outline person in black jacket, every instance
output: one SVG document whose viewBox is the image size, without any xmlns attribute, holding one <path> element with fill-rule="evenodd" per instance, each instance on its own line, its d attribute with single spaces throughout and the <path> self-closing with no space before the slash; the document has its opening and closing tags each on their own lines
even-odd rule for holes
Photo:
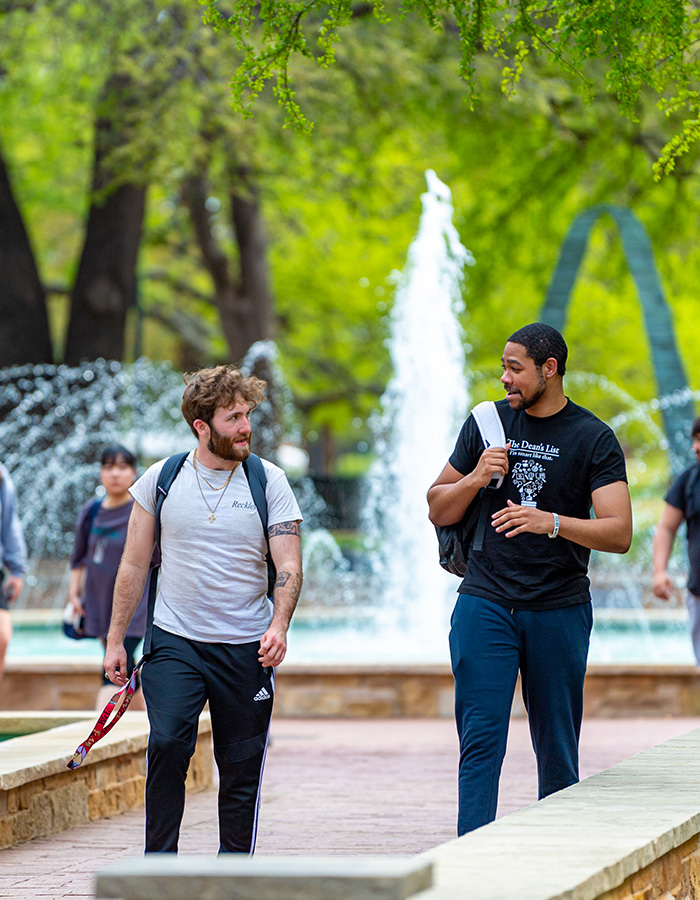
<svg viewBox="0 0 700 900">
<path fill-rule="evenodd" d="M 689 565 L 686 600 L 689 617 L 690 633 L 697 665 L 700 666 L 700 418 L 696 418 L 691 429 L 691 447 L 697 461 L 685 470 L 675 479 L 665 497 L 664 509 L 654 537 L 653 548 L 653 589 L 655 596 L 668 601 L 673 594 L 673 583 L 667 569 L 678 529 L 685 519 L 687 530 L 687 546 Z"/>
</svg>

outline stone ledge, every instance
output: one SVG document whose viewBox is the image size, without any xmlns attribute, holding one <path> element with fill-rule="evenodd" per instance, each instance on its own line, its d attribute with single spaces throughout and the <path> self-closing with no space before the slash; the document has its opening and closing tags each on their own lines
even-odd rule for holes
<svg viewBox="0 0 700 900">
<path fill-rule="evenodd" d="M 73 723 L 51 728 L 51 715 L 35 714 L 34 718 L 49 723 L 48 729 L 8 740 L 0 744 L 0 848 L 17 845 L 33 838 L 55 833 L 101 818 L 111 816 L 142 805 L 145 784 L 148 725 L 146 713 L 130 709 L 107 736 L 95 744 L 78 770 L 68 770 L 67 763 L 77 747 L 89 734 L 97 717 L 96 711 L 73 714 Z M 209 716 L 207 712 L 200 718 L 199 733 L 186 784 L 188 790 L 200 790 L 212 785 L 213 759 L 210 737 L 211 729 Z M 26 713 L 17 718 L 27 722 L 31 717 Z"/>
<path fill-rule="evenodd" d="M 0 750 L 0 790 L 6 790 L 53 775 L 63 774 L 67 771 L 67 763 L 77 747 L 89 734 L 97 718 L 98 712 L 85 712 L 81 721 L 18 737 L 4 743 Z M 86 770 L 104 760 L 140 751 L 145 751 L 148 738 L 148 725 L 146 713 L 138 711 L 128 711 L 110 733 L 93 746 L 80 768 Z"/>
<path fill-rule="evenodd" d="M 124 861 L 97 874 L 95 895 L 99 898 L 119 898 L 123 900 L 278 900 L 404 900 L 432 884 L 432 865 L 417 858 L 383 857 L 241 857 L 235 856 L 201 857 L 175 857 L 153 854 Z"/>
<path fill-rule="evenodd" d="M 421 900 L 456 900 L 463 897 L 468 883 L 472 900 L 513 900 L 514 890 L 519 900 L 650 900 L 663 896 L 670 900 L 696 896 L 683 886 L 700 882 L 700 729 L 640 753 L 608 770 L 463 837 L 434 848 L 419 857 L 435 864 L 435 885 L 421 896 Z"/>
<path fill-rule="evenodd" d="M 451 671 L 448 665 L 342 665 L 316 663 L 301 665 L 284 663 L 276 676 L 275 715 L 279 717 L 407 718 L 453 717 L 454 689 Z M 623 717 L 700 716 L 700 669 L 691 666 L 663 665 L 590 665 L 584 691 L 584 716 L 607 718 Z M 83 710 L 93 706 L 99 683 L 99 664 L 75 661 L 59 670 L 48 661 L 8 663 L 0 700 L 0 708 L 7 710 L 47 709 L 56 710 Z M 513 716 L 525 716 L 518 689 L 513 708 Z"/>
</svg>

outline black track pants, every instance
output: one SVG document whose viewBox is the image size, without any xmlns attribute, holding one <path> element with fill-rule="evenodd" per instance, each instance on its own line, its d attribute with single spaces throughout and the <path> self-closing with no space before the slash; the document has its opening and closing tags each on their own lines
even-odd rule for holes
<svg viewBox="0 0 700 900">
<path fill-rule="evenodd" d="M 252 853 L 255 845 L 261 781 L 273 702 L 274 669 L 262 667 L 258 659 L 259 641 L 242 644 L 215 644 L 191 641 L 154 627 L 152 653 L 143 669 L 142 683 L 150 725 L 147 761 L 146 801 L 146 852 L 176 852 L 185 801 L 185 781 L 190 760 L 195 748 L 199 716 L 208 699 L 211 716 L 214 750 L 220 778 L 219 799 L 220 852 Z"/>
</svg>

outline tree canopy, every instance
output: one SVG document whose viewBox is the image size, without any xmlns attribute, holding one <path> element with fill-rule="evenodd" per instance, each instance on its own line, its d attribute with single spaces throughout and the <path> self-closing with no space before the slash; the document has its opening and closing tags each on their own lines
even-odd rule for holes
<svg viewBox="0 0 700 900">
<path fill-rule="evenodd" d="M 513 97 L 522 79 L 532 73 L 540 59 L 553 64 L 583 96 L 590 100 L 603 90 L 615 97 L 622 114 L 637 122 L 639 102 L 648 91 L 657 98 L 660 111 L 679 117 L 678 128 L 660 152 L 655 164 L 656 176 L 673 170 L 676 160 L 700 139 L 700 58 L 697 52 L 700 39 L 700 12 L 697 3 L 674 0 L 548 0 L 542 3 L 515 0 L 412 0 L 364 2 L 357 0 L 263 0 L 238 0 L 229 12 L 227 0 L 202 0 L 207 18 L 216 30 L 230 33 L 243 57 L 232 80 L 233 107 L 247 115 L 268 81 L 274 81 L 274 93 L 286 112 L 287 122 L 305 131 L 311 126 L 303 104 L 298 102 L 294 70 L 296 58 L 309 59 L 325 69 L 336 62 L 338 47 L 352 21 L 371 14 L 378 25 L 389 26 L 399 17 L 414 15 L 423 19 L 430 29 L 451 33 L 460 45 L 460 70 L 472 108 L 481 98 L 478 75 L 485 54 L 501 60 L 501 88 L 508 97 Z M 603 81 L 591 72 L 591 65 L 603 61 Z"/>
<path fill-rule="evenodd" d="M 349 22 L 336 30 L 333 65 L 319 66 L 315 36 L 326 8 L 310 5 L 299 26 L 314 59 L 288 57 L 297 102 L 314 126 L 313 136 L 284 126 L 284 114 L 269 86 L 261 90 L 251 119 L 231 112 L 228 80 L 236 67 L 243 86 L 247 47 L 203 24 L 196 4 L 111 0 L 93 7 L 81 0 L 32 0 L 0 16 L 0 45 L 5 50 L 0 78 L 0 162 L 5 161 L 16 210 L 24 222 L 37 274 L 38 292 L 46 301 L 55 361 L 63 362 L 67 326 L 93 211 L 102 209 L 109 233 L 124 232 L 125 217 L 114 213 L 120 187 L 132 192 L 141 215 L 119 299 L 122 360 L 144 354 L 185 368 L 222 361 L 239 363 L 250 336 L 239 327 L 264 307 L 310 446 L 325 436 L 329 469 L 355 466 L 369 441 L 368 420 L 390 376 L 386 342 L 395 279 L 418 224 L 425 169 L 433 168 L 452 189 L 457 229 L 477 260 L 465 285 L 473 399 L 498 396 L 498 364 L 506 334 L 538 316 L 563 237 L 574 217 L 586 206 L 606 202 L 633 207 L 648 229 L 674 316 L 683 359 L 693 360 L 697 341 L 696 286 L 700 277 L 695 231 L 700 204 L 696 147 L 690 143 L 668 176 L 655 183 L 650 168 L 683 125 L 681 109 L 667 117 L 650 83 L 643 82 L 630 117 L 620 116 L 622 101 L 609 84 L 610 58 L 588 56 L 578 74 L 531 39 L 515 91 L 503 96 L 503 58 L 481 37 L 467 85 L 460 69 L 460 35 L 455 9 L 441 6 L 434 28 L 426 27 L 426 6 L 390 7 L 391 27 L 378 24 L 373 6 L 354 4 Z M 571 348 L 571 370 L 597 375 L 596 385 L 581 381 L 582 399 L 607 418 L 654 396 L 655 388 L 638 305 L 614 227 L 605 219 L 596 226 L 574 296 L 565 333 Z M 242 269 L 254 252 L 268 287 L 253 295 Z M 96 171 L 101 122 L 115 138 Z M 0 298 L 17 308 L 5 267 Z M 262 27 L 251 20 L 251 39 L 262 53 Z M 645 440 L 628 429 L 622 437 L 641 446 Z M 278 4 L 263 3 L 249 10 L 266 14 Z M 83 293 L 109 307 L 98 290 Z M 668 4 L 653 4 L 660 23 Z M 700 389 L 694 367 L 688 367 L 693 388 Z M 576 4 L 581 13 L 603 5 Z M 496 24 L 512 15 L 504 5 Z M 26 333 L 39 331 L 35 316 Z M 93 269 L 92 284 L 104 283 Z"/>
</svg>

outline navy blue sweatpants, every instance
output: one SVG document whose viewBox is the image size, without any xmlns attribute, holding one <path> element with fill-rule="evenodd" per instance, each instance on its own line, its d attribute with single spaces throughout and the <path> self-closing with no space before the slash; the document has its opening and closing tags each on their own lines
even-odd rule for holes
<svg viewBox="0 0 700 900">
<path fill-rule="evenodd" d="M 592 621 L 592 608 L 590 603 L 549 610 L 512 610 L 487 599 L 460 593 L 452 616 L 450 636 L 450 649 L 455 685 L 455 712 L 460 745 L 458 834 L 463 834 L 494 820 L 496 815 L 499 779 L 506 746 L 511 707 L 518 674 L 520 670 L 524 703 L 528 714 L 531 737 L 537 760 L 539 798 L 578 782 L 578 747 L 583 710 L 583 690 Z"/>
<path fill-rule="evenodd" d="M 147 759 L 145 852 L 176 852 L 185 802 L 185 778 L 196 743 L 199 716 L 208 700 L 211 718 L 214 752 L 219 774 L 219 818 L 220 852 L 252 853 L 255 845 L 261 781 L 273 703 L 274 669 L 261 666 L 258 657 L 259 641 L 241 644 L 207 643 L 188 640 L 154 627 L 151 654 L 143 668 L 142 683 L 150 725 Z"/>
</svg>

